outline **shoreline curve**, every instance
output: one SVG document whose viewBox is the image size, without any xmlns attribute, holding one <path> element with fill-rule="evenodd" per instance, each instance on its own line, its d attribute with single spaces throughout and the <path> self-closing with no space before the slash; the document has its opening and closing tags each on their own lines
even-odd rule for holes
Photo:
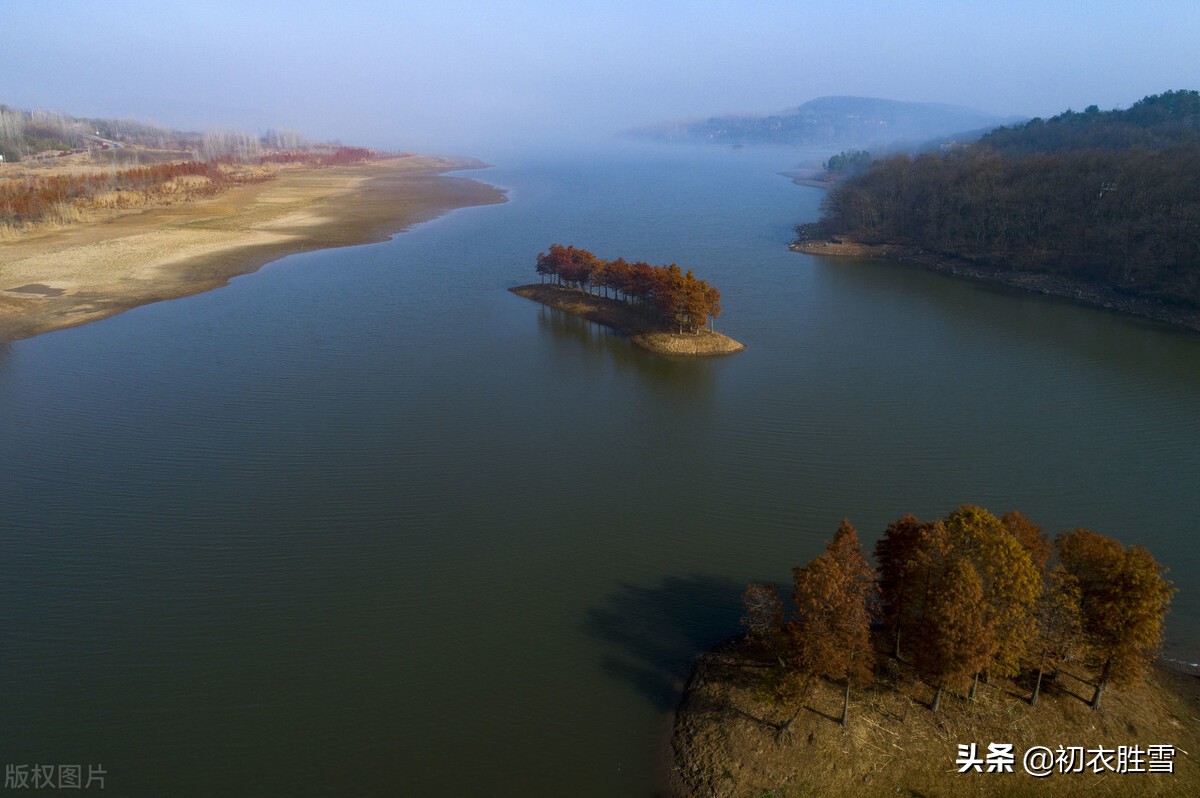
<svg viewBox="0 0 1200 798">
<path fill-rule="evenodd" d="M 490 166 L 477 159 L 406 155 L 380 161 L 341 167 L 288 169 L 269 181 L 232 188 L 212 198 L 115 214 L 102 220 L 38 232 L 0 244 L 0 344 L 107 318 L 141 305 L 205 292 L 225 285 L 234 277 L 248 274 L 277 259 L 302 252 L 379 242 L 458 208 L 507 202 L 505 190 L 473 179 L 444 173 Z"/>
<path fill-rule="evenodd" d="M 1200 309 L 1166 303 L 1151 299 L 1126 295 L 1104 285 L 1057 276 L 1028 272 L 991 269 L 965 259 L 926 251 L 916 247 L 897 244 L 865 244 L 842 236 L 834 240 L 803 240 L 788 244 L 792 251 L 822 257 L 884 260 L 960 278 L 1007 287 L 1024 292 L 1035 293 L 1090 307 L 1142 318 L 1195 332 L 1200 332 Z"/>
</svg>

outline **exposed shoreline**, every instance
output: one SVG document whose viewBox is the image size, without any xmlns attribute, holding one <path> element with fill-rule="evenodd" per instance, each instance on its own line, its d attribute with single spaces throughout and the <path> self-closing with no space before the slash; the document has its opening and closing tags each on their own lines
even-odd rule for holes
<svg viewBox="0 0 1200 798">
<path fill-rule="evenodd" d="M 508 289 L 515 294 L 564 311 L 593 322 L 607 326 L 629 337 L 633 343 L 657 354 L 669 356 L 697 357 L 727 355 L 744 350 L 746 346 L 721 333 L 704 330 L 694 333 L 675 333 L 664 330 L 648 322 L 641 313 L 620 301 L 596 296 L 583 291 L 554 284 L 531 284 Z"/>
<path fill-rule="evenodd" d="M 1045 682 L 1038 706 L 1028 705 L 1028 686 L 1001 680 L 982 686 L 975 705 L 956 695 L 950 695 L 936 715 L 927 707 L 933 688 L 912 680 L 905 667 L 891 664 L 888 685 L 852 692 L 849 725 L 844 729 L 837 723 L 842 701 L 842 686 L 821 681 L 806 701 L 774 699 L 768 686 L 769 665 L 754 657 L 739 637 L 699 655 L 678 705 L 670 742 L 665 753 L 667 794 L 673 798 L 752 798 L 812 795 L 849 796 L 892 794 L 1009 796 L 1013 795 L 1190 795 L 1200 780 L 1193 751 L 1200 742 L 1200 676 L 1159 663 L 1150 669 L 1145 683 L 1124 691 L 1108 690 L 1103 709 L 1093 712 L 1079 696 L 1090 696 L 1088 685 L 1064 674 L 1061 688 Z M 1023 772 L 1019 753 L 1013 773 L 956 773 L 957 744 L 977 743 L 983 751 L 992 743 L 1012 743 L 1018 753 L 1036 745 L 1082 747 L 1167 744 L 1175 746 L 1174 773 L 1069 773 L 1037 779 Z M 779 727 L 799 708 L 787 738 L 778 737 Z"/>
<path fill-rule="evenodd" d="M 780 175 L 789 179 L 796 185 L 811 187 L 826 190 L 836 186 L 838 182 L 823 179 L 823 171 L 819 170 L 799 171 L 781 171 Z"/>
<path fill-rule="evenodd" d="M 936 254 L 914 247 L 895 244 L 870 245 L 843 238 L 835 240 L 814 240 L 791 243 L 789 248 L 797 252 L 820 256 L 888 260 L 962 278 L 986 282 L 1053 297 L 1088 306 L 1139 317 L 1193 331 L 1200 331 L 1200 310 L 1149 299 L 1124 295 L 1111 288 L 1093 283 L 1056 276 L 1018 271 L 1002 271 L 985 267 L 965 259 Z"/>
<path fill-rule="evenodd" d="M 300 252 L 383 241 L 408 228 L 457 208 L 506 202 L 503 190 L 468 178 L 446 176 L 444 172 L 487 167 L 481 161 L 410 155 L 352 166 L 287 169 L 268 182 L 235 187 L 209 199 L 115 214 L 105 220 L 40 231 L 0 244 L 0 342 L 16 340 L 113 316 L 133 307 L 211 290 L 284 256 Z"/>
</svg>

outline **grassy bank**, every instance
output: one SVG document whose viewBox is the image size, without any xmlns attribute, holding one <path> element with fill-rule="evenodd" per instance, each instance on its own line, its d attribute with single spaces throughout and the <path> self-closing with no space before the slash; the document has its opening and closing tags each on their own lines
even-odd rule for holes
<svg viewBox="0 0 1200 798">
<path fill-rule="evenodd" d="M 781 689 L 777 671 L 737 641 L 700 656 L 677 712 L 668 777 L 672 796 L 750 797 L 911 795 L 934 796 L 1171 796 L 1200 794 L 1200 678 L 1155 666 L 1145 683 L 1125 691 L 1110 691 L 1102 708 L 1093 712 L 1083 700 L 1091 695 L 1089 684 L 1064 673 L 1058 685 L 1045 683 L 1037 706 L 1029 705 L 1030 685 L 1001 679 L 980 686 L 975 703 L 957 695 L 946 698 L 937 714 L 929 709 L 934 689 L 916 679 L 908 666 L 893 660 L 875 686 L 852 694 L 848 728 L 841 728 L 842 685 L 819 681 L 806 698 Z M 1022 756 L 1032 746 L 1115 749 L 1119 746 L 1147 746 L 1174 745 L 1173 773 L 1125 772 L 1058 773 L 1037 779 L 1023 771 Z M 958 745 L 973 743 L 986 758 L 989 743 L 1012 743 L 1016 757 L 1013 773 L 958 773 Z M 788 733 L 779 733 L 787 720 L 795 716 Z"/>
</svg>

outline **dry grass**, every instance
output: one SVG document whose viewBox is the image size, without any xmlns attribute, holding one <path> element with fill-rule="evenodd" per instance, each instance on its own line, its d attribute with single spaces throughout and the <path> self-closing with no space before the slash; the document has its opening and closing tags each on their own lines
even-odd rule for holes
<svg viewBox="0 0 1200 798">
<path fill-rule="evenodd" d="M 469 168 L 479 162 L 412 156 L 357 165 L 315 168 L 298 165 L 256 167 L 250 177 L 278 174 L 275 180 L 253 180 L 215 195 L 181 202 L 178 196 L 131 208 L 84 208 L 82 222 L 40 226 L 36 229 L 0 229 L 0 343 L 110 316 L 137 305 L 209 290 L 281 256 L 295 252 L 384 240 L 391 234 L 454 208 L 504 201 L 502 191 L 466 178 L 440 176 L 446 170 Z M 19 290 L 28 285 L 46 285 L 53 293 L 35 293 Z M 135 205 L 141 192 L 124 191 Z"/>
<path fill-rule="evenodd" d="M 739 644 L 702 657 L 677 715 L 670 780 L 677 796 L 835 796 L 908 795 L 937 796 L 1144 796 L 1200 795 L 1200 769 L 1194 756 L 1200 749 L 1200 687 L 1197 677 L 1154 668 L 1145 684 L 1126 691 L 1108 691 L 1101 709 L 1093 713 L 1082 699 L 1091 696 L 1088 684 L 1065 676 L 1060 687 L 1044 687 L 1037 707 L 1028 705 L 1029 687 L 1003 679 L 981 686 L 974 704 L 957 695 L 946 695 L 937 714 L 928 709 L 934 690 L 916 679 L 908 667 L 893 661 L 877 686 L 852 696 L 850 723 L 845 730 L 835 720 L 841 713 L 842 687 L 818 682 L 805 700 L 797 700 L 794 691 L 781 690 L 779 673 L 750 657 Z M 1042 780 L 1024 773 L 1020 757 L 1030 746 L 1143 747 L 1159 744 L 1175 745 L 1175 773 L 1055 773 Z M 1012 743 L 1018 758 L 1013 773 L 957 773 L 958 744 L 976 743 L 984 756 L 989 743 Z M 777 732 L 799 706 L 788 741 Z"/>
</svg>

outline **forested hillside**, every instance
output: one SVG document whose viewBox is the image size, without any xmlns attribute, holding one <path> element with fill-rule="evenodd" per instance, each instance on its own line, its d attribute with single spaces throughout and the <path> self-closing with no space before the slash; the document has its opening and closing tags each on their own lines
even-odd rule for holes
<svg viewBox="0 0 1200 798">
<path fill-rule="evenodd" d="M 1102 284 L 1129 295 L 1200 307 L 1200 92 L 1176 91 L 1145 98 L 1127 109 L 1101 112 L 1095 107 L 992 132 L 979 141 L 943 153 L 883 159 L 830 191 L 823 204 L 820 222 L 796 228 L 802 239 L 846 237 L 865 244 L 897 244 L 971 261 L 994 270 L 1037 272 Z"/>
</svg>

